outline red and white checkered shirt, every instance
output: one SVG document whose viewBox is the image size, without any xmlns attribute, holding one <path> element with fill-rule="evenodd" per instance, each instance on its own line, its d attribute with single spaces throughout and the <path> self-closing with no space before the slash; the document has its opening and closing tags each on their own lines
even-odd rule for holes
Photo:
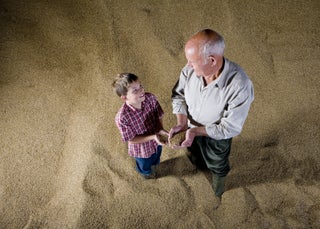
<svg viewBox="0 0 320 229">
<path fill-rule="evenodd" d="M 154 134 L 160 130 L 159 121 L 162 117 L 164 113 L 155 95 L 149 93 L 145 93 L 145 100 L 142 102 L 141 109 L 137 109 L 125 103 L 122 106 L 119 110 L 115 118 L 116 124 L 120 132 L 122 139 L 122 141 L 127 142 L 131 140 L 138 135 L 149 135 Z M 132 144 L 128 143 L 128 154 L 133 157 L 144 158 L 148 158 L 156 152 L 157 144 L 155 140 L 151 140 L 147 142 Z"/>
</svg>

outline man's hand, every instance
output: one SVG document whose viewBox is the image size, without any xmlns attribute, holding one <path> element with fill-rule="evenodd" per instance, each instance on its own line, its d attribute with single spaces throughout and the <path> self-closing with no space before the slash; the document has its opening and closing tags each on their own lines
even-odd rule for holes
<svg viewBox="0 0 320 229">
<path fill-rule="evenodd" d="M 186 137 L 184 141 L 182 142 L 180 146 L 183 148 L 184 147 L 189 147 L 191 146 L 196 135 L 194 131 L 193 132 L 193 128 L 191 128 L 187 130 L 186 133 Z"/>
<path fill-rule="evenodd" d="M 169 132 L 169 139 L 173 137 L 173 135 L 180 132 L 184 130 L 184 126 L 180 125 L 175 125 L 177 126 L 172 127 Z"/>
<path fill-rule="evenodd" d="M 166 145 L 168 144 L 168 140 L 169 134 L 166 130 L 160 130 L 155 136 L 155 141 L 160 145 Z"/>
<path fill-rule="evenodd" d="M 178 134 L 178 133 L 183 131 L 184 130 L 184 126 L 180 125 L 175 125 L 177 126 L 172 127 L 169 132 L 169 146 L 170 144 L 171 148 L 176 149 L 181 148 L 180 145 L 180 143 L 173 143 L 170 141 L 174 135 Z"/>
<path fill-rule="evenodd" d="M 196 131 L 195 133 L 193 128 L 189 129 L 185 132 L 185 137 L 183 138 L 184 140 L 179 144 L 172 144 L 172 142 L 170 142 L 170 140 L 174 135 L 183 131 L 184 131 L 183 127 L 182 127 L 178 125 L 172 128 L 169 133 L 169 140 L 170 146 L 174 149 L 178 149 L 187 147 L 191 146 L 195 136 L 196 136 Z"/>
</svg>

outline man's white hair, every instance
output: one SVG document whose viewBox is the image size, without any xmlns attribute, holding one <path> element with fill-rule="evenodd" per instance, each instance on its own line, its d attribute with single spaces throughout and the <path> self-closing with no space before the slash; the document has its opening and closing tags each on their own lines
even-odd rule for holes
<svg viewBox="0 0 320 229">
<path fill-rule="evenodd" d="M 216 55 L 223 56 L 225 47 L 225 43 L 223 38 L 222 36 L 218 36 L 220 37 L 216 40 L 210 40 L 205 43 L 202 47 L 202 50 L 200 50 L 201 52 L 204 56 L 206 58 L 211 55 Z"/>
</svg>

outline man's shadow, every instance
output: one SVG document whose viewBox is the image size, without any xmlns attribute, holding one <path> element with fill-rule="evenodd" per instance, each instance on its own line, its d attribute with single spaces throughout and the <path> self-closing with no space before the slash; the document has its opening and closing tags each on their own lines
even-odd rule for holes
<svg viewBox="0 0 320 229">
<path fill-rule="evenodd" d="M 270 182 L 280 182 L 292 178 L 296 185 L 312 184 L 320 181 L 319 166 L 312 156 L 302 161 L 297 160 L 289 156 L 285 157 L 279 152 L 279 139 L 276 134 L 269 134 L 271 135 L 262 138 L 248 141 L 244 141 L 243 139 L 234 139 L 229 160 L 230 160 L 231 170 L 226 179 L 226 191 L 232 189 Z M 193 165 L 187 155 L 188 153 L 186 149 L 186 155 L 181 156 L 163 161 L 159 164 L 160 177 L 169 176 L 167 175 L 180 176 L 191 175 L 202 171 L 211 186 L 212 178 L 212 174 L 208 169 L 198 168 Z"/>
<path fill-rule="evenodd" d="M 268 137 L 249 141 L 242 141 L 240 140 L 234 144 L 234 148 L 230 155 L 231 171 L 227 178 L 226 189 L 230 189 L 269 182 L 281 182 L 292 178 L 296 185 L 309 185 L 320 181 L 319 166 L 318 162 L 312 157 L 307 157 L 303 160 L 299 160 L 290 155 L 290 152 L 284 152 L 280 145 L 279 138 L 275 132 Z"/>
</svg>

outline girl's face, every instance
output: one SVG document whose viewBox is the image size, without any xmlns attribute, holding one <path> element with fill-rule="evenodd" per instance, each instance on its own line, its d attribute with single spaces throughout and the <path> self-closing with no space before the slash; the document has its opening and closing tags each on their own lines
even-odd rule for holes
<svg viewBox="0 0 320 229">
<path fill-rule="evenodd" d="M 141 81 L 136 81 L 132 83 L 129 85 L 128 90 L 126 97 L 125 95 L 124 98 L 127 104 L 129 104 L 139 109 L 141 108 L 141 104 L 145 99 L 145 92 L 143 87 L 140 82 Z"/>
</svg>

